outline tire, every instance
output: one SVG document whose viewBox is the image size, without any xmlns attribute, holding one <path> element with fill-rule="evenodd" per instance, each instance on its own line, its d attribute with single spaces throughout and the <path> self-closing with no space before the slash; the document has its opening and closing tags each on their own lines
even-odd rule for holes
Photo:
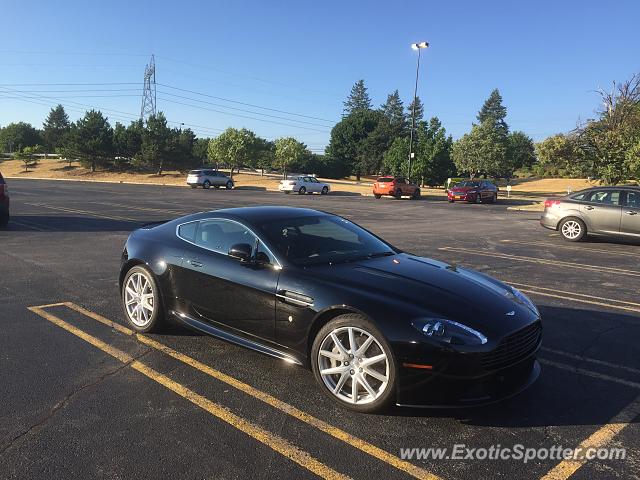
<svg viewBox="0 0 640 480">
<path fill-rule="evenodd" d="M 159 289 L 153 276 L 149 270 L 142 266 L 134 266 L 129 270 L 125 276 L 121 293 L 121 297 L 125 316 L 130 327 L 139 332 L 150 332 L 159 330 L 164 320 L 164 314 L 162 302 Z M 152 295 L 148 299 L 145 306 L 144 298 L 141 300 L 137 300 L 142 295 Z"/>
<path fill-rule="evenodd" d="M 482 202 L 482 198 L 480 193 L 479 191 L 476 195 L 475 199 L 475 203 L 477 204 L 481 204 Z"/>
<path fill-rule="evenodd" d="M 225 186 L 227 190 L 229 190 L 233 189 L 234 185 L 232 181 L 230 179 L 226 184 Z"/>
<path fill-rule="evenodd" d="M 205 189 L 209 189 L 211 185 L 210 181 L 209 180 L 205 180 L 203 184 L 203 188 Z"/>
<path fill-rule="evenodd" d="M 374 324 L 359 314 L 344 314 L 335 318 L 322 327 L 314 339 L 311 355 L 311 363 L 315 378 L 323 391 L 335 402 L 348 409 L 364 413 L 383 412 L 396 398 L 396 389 L 397 367 L 393 353 L 387 341 Z M 350 337 L 349 332 L 350 328 L 354 334 L 353 338 L 356 349 L 364 344 L 369 337 L 373 338 L 363 352 L 355 355 L 349 341 Z M 386 356 L 368 366 L 360 366 L 362 361 L 382 354 Z M 343 371 L 332 374 L 323 374 L 319 373 L 329 368 L 339 368 Z M 344 351 L 342 355 L 334 342 L 333 335 L 337 337 Z M 356 381 L 356 402 L 352 402 L 354 381 Z M 332 353 L 332 356 L 321 355 L 321 350 Z M 363 381 L 369 386 L 374 395 L 368 392 Z M 337 393 L 333 393 L 334 388 L 341 384 Z"/>
<path fill-rule="evenodd" d="M 490 202 L 490 203 L 494 204 L 497 203 L 497 193 L 494 193 Z"/>
<path fill-rule="evenodd" d="M 380 194 L 374 194 L 375 199 L 381 199 L 382 195 Z"/>
<path fill-rule="evenodd" d="M 399 200 L 401 199 L 402 193 L 400 189 L 399 189 L 394 192 L 394 197 Z"/>
<path fill-rule="evenodd" d="M 303 195 L 306 194 L 306 189 L 303 185 L 302 188 L 301 186 L 298 192 L 299 195 Z"/>
<path fill-rule="evenodd" d="M 562 220 L 558 226 L 558 230 L 560 234 L 564 239 L 568 241 L 577 242 L 582 240 L 586 237 L 587 231 L 586 226 L 584 222 L 578 218 L 573 217 L 569 217 Z"/>
<path fill-rule="evenodd" d="M 0 214 L 0 228 L 4 228 L 7 227 L 10 220 L 10 214 L 8 213 L 4 213 Z"/>
<path fill-rule="evenodd" d="M 321 195 L 327 195 L 328 193 L 328 187 L 326 186 L 324 186 L 321 191 Z"/>
<path fill-rule="evenodd" d="M 412 200 L 419 200 L 421 197 L 421 193 L 419 189 L 416 189 L 413 193 L 411 197 Z"/>
</svg>

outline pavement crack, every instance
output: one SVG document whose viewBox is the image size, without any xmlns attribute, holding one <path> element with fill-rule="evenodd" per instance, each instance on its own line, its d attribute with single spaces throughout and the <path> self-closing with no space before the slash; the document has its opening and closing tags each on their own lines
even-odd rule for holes
<svg viewBox="0 0 640 480">
<path fill-rule="evenodd" d="M 102 375 L 95 381 L 82 385 L 73 391 L 64 396 L 64 398 L 55 404 L 44 417 L 15 436 L 0 448 L 0 455 L 4 454 L 28 435 L 42 427 L 54 417 L 56 413 L 66 406 L 73 398 L 82 392 L 99 384 L 105 380 L 115 375 L 150 352 L 152 348 L 146 348 L 143 352 L 126 362 L 121 364 Z"/>
</svg>

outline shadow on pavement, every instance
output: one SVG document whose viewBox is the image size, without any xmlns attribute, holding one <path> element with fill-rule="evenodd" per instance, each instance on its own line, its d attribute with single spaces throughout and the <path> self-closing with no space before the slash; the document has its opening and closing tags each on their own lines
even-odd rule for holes
<svg viewBox="0 0 640 480">
<path fill-rule="evenodd" d="M 136 221 L 115 220 L 80 216 L 56 216 L 34 215 L 12 215 L 9 223 L 7 227 L 0 230 L 0 235 L 6 236 L 14 232 L 27 232 L 47 234 L 58 232 L 128 232 L 133 230 L 152 220 Z"/>
</svg>

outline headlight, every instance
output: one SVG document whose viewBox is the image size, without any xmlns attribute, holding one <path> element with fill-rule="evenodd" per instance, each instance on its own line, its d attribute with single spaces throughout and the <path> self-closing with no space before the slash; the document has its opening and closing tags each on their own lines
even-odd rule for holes
<svg viewBox="0 0 640 480">
<path fill-rule="evenodd" d="M 513 287 L 511 287 L 512 292 L 514 297 L 521 303 L 522 303 L 529 308 L 538 316 L 540 315 L 538 310 L 534 303 L 525 295 L 517 289 Z"/>
<path fill-rule="evenodd" d="M 419 320 L 413 322 L 414 327 L 431 339 L 444 343 L 458 345 L 481 345 L 487 343 L 487 337 L 481 333 L 463 324 L 448 319 L 438 318 L 427 318 Z"/>
</svg>

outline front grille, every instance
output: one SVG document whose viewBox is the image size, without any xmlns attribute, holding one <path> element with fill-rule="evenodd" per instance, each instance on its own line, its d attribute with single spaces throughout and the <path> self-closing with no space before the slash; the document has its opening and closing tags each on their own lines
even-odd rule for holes
<svg viewBox="0 0 640 480">
<path fill-rule="evenodd" d="M 525 358 L 535 351 L 541 339 L 542 328 L 540 321 L 536 322 L 524 328 L 509 335 L 500 341 L 498 345 L 494 350 L 483 355 L 482 362 L 484 369 L 489 370 L 495 370 L 507 367 Z"/>
</svg>

